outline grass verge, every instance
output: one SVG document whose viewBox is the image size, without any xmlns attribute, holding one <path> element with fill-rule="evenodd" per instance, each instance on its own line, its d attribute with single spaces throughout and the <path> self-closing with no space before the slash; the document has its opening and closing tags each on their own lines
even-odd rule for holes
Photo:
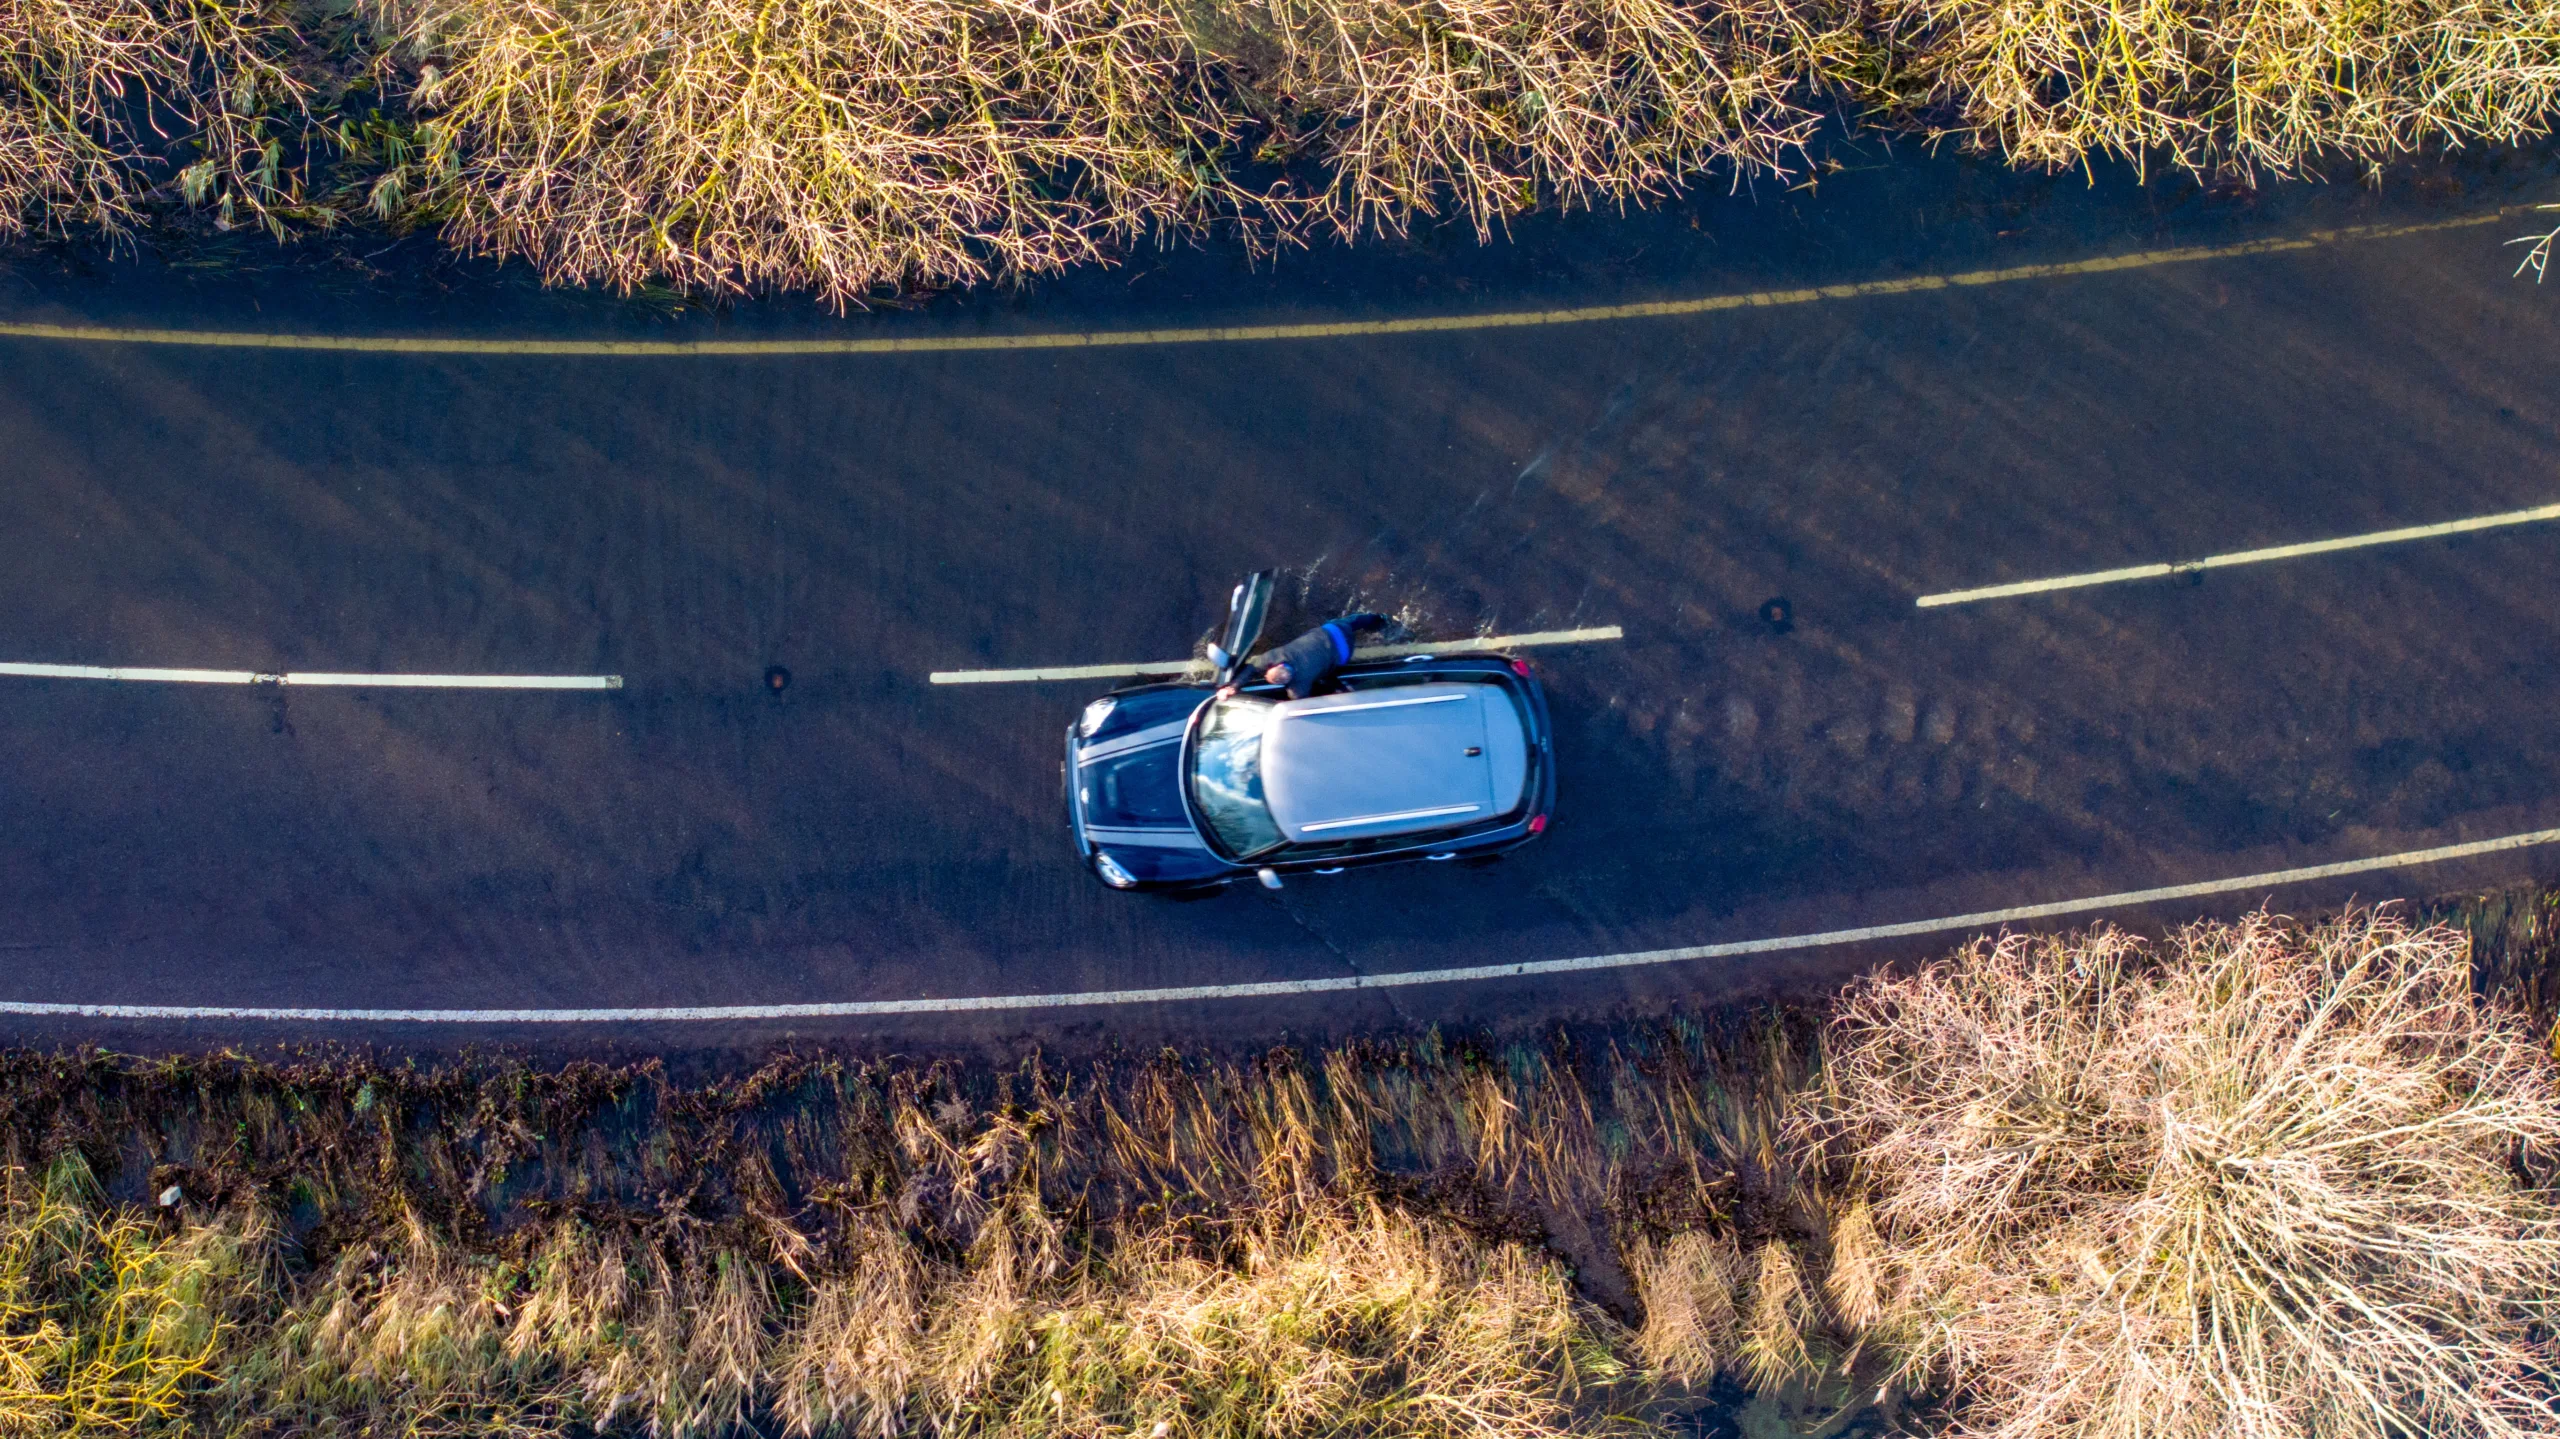
<svg viewBox="0 0 2560 1439">
<path fill-rule="evenodd" d="M 279 8 L 256 0 L 191 0 L 167 5 L 121 0 L 0 0 L 0 238 L 24 235 L 31 227 L 61 236 L 83 229 L 117 236 L 131 229 L 155 186 L 208 210 L 223 224 L 256 223 L 283 238 L 288 221 L 324 218 L 300 206 L 299 176 L 287 166 L 287 148 L 312 99 L 308 86 L 286 66 L 300 39 Z"/>
<path fill-rule="evenodd" d="M 1830 1286 L 1908 1377 L 1928 1373 L 1966 1393 L 1968 1428 L 1988 1436 L 2340 1436 L 2549 1434 L 2559 1415 L 2549 1383 L 2551 1302 L 2560 1289 L 2560 1212 L 2544 1182 L 2560 1156 L 2560 1074 L 2517 1012 L 2474 995 L 2468 947 L 2460 934 L 2364 913 L 2307 932 L 2266 918 L 2182 930 L 2157 951 L 2112 933 L 2071 940 L 2015 935 L 1914 974 L 1864 981 L 1843 1000 L 1823 1090 L 1791 1131 L 1838 1156 L 1851 1176 L 1854 1262 L 1834 1263 Z"/>
<path fill-rule="evenodd" d="M 1172 1054 L 1002 1068 L 781 1057 L 744 1076 L 686 1085 L 654 1067 L 391 1066 L 350 1057 L 150 1063 L 99 1055 L 0 1055 L 0 1434 L 649 1435 L 1423 1435 L 1501 1439 L 1643 1433 L 1717 1383 L 1810 1395 L 1837 1433 L 1849 1392 L 1986 1434 L 2549 1433 L 2548 1298 L 2560 1264 L 2550 1181 L 2560 1122 L 2553 1062 L 2515 1009 L 2475 997 L 2472 968 L 2539 1005 L 2554 971 L 2550 898 L 2498 896 L 2453 914 L 2488 943 L 2365 914 L 2311 929 L 2260 918 L 2142 945 L 2113 932 L 1982 945 L 1917 973 L 1862 982 L 1826 1014 L 1772 1011 L 1556 1034 L 1534 1045 L 1423 1039 L 1229 1058 Z"/>
<path fill-rule="evenodd" d="M 0 1065 L 0 1172 L 10 1176 L 2 1253 L 46 1256 L 0 1272 L 0 1416 L 23 1412 L 25 1433 L 107 1434 L 193 1423 L 242 1434 L 724 1434 L 745 1421 L 788 1434 L 1539 1435 L 1611 1431 L 1643 1396 L 1620 1316 L 1634 1301 L 1614 1258 L 1619 1224 L 1665 1235 L 1706 1224 L 1759 1245 L 1808 1243 L 1819 1225 L 1770 1168 L 1777 1105 L 1800 1074 L 1799 1034 L 1766 1016 L 1504 1050 L 1429 1041 L 1222 1061 L 1162 1055 L 1072 1070 L 1035 1061 L 1007 1071 L 784 1058 L 738 1081 L 681 1087 L 655 1069 L 388 1068 L 351 1060 L 162 1064 L 19 1053 Z M 83 1373 L 154 1374 L 153 1401 L 86 1402 Z M 162 1317 L 144 1325 L 111 1276 L 130 1268 Z"/>
<path fill-rule="evenodd" d="M 2335 159 L 2366 167 L 2425 143 L 2505 142 L 2545 133 L 2560 82 L 2560 0 L 2312 0 L 2276 7 L 2236 0 L 932 0 L 363 0 L 289 10 L 287 0 L 0 0 L 0 232 L 128 227 L 155 201 L 198 206 L 223 225 L 435 224 L 461 249 L 530 260 L 549 280 L 633 288 L 662 277 L 699 292 L 803 288 L 840 307 L 877 294 L 1050 273 L 1146 242 L 1224 228 L 1259 248 L 1404 230 L 1419 220 L 1454 215 L 1483 236 L 1535 206 L 1635 205 L 1715 172 L 1738 180 L 1795 167 L 1820 116 L 1837 111 L 2054 169 L 2105 156 L 2237 174 L 2292 173 Z"/>
</svg>

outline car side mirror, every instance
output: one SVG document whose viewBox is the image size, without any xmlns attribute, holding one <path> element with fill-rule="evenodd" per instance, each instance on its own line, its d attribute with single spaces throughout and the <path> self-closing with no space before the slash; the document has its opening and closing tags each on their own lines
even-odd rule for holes
<svg viewBox="0 0 2560 1439">
<path fill-rule="evenodd" d="M 1212 669 L 1222 676 L 1226 674 L 1233 663 L 1233 656 L 1221 645 L 1213 644 L 1208 647 L 1207 657 Z"/>
<path fill-rule="evenodd" d="M 1274 868 L 1264 867 L 1256 871 L 1258 880 L 1266 889 L 1279 890 L 1284 887 L 1281 877 Z"/>
</svg>

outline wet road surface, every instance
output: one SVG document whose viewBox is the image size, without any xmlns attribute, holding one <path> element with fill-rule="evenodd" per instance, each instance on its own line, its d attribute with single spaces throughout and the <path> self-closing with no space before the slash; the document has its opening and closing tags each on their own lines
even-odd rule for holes
<svg viewBox="0 0 2560 1439">
<path fill-rule="evenodd" d="M 0 660 L 286 671 L 619 673 L 618 694 L 283 691 L 0 679 L 0 1001 L 377 1008 L 683 1006 L 1134 988 L 1395 971 L 1656 948 L 1910 919 L 2348 858 L 2560 825 L 2560 720 L 2553 715 L 2560 526 L 2537 526 L 2158 582 L 1920 611 L 1920 593 L 2463 517 L 2560 500 L 2560 298 L 2509 278 L 2496 244 L 2512 225 L 2048 282 L 1555 329 L 1060 353 L 665 360 L 265 353 L 0 340 Z M 1400 611 L 1426 636 L 1622 624 L 1625 642 L 1544 652 L 1564 792 L 1551 836 L 1491 870 L 1414 866 L 1180 904 L 1110 895 L 1072 864 L 1059 807 L 1058 732 L 1099 685 L 932 687 L 931 670 L 1159 660 L 1197 644 L 1241 571 L 1288 569 L 1274 632 L 1353 606 Z M 1509 1020 L 1820 986 L 1894 951 L 1863 948 L 1307 1001 L 774 1026 L 726 1034 L 1258 1036 L 1400 1020 Z M 1233 316 L 1253 320 L 1870 279 L 1875 255 L 1762 247 L 1722 265 L 1424 296 L 1254 290 Z M 1911 269 L 2454 215 L 2507 197 L 2420 191 L 2108 229 L 2103 204 L 2014 246 L 1902 257 Z M 2299 907 L 2560 872 L 2560 853 L 2532 853 L 2285 891 Z M 204 1043 L 325 1031 L 14 1019 L 8 1035 Z M 1162 311 L 1094 297 L 996 306 L 1003 324 L 1159 323 Z M 20 284 L 10 318 L 116 317 L 114 294 Z M 847 322 L 923 332 L 971 319 L 932 311 Z M 2238 896 L 2127 918 L 2156 922 L 2249 906 Z M 1778 633 L 1756 611 L 1783 595 L 1794 623 Z"/>
</svg>

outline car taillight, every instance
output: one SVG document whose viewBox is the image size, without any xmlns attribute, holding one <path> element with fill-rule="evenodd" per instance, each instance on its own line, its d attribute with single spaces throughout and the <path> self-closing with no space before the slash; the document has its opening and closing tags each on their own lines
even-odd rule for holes
<svg viewBox="0 0 2560 1439">
<path fill-rule="evenodd" d="M 1535 815 L 1528 823 L 1527 828 L 1529 834 L 1534 835 L 1542 834 L 1547 824 L 1547 816 L 1543 814 Z"/>
<path fill-rule="evenodd" d="M 1524 678 L 1530 677 L 1531 670 L 1528 664 L 1522 660 L 1515 659 L 1510 664 L 1515 673 Z"/>
</svg>

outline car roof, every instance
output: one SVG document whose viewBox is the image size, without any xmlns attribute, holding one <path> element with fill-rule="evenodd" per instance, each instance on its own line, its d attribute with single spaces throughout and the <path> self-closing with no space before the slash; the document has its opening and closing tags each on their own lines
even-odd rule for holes
<svg viewBox="0 0 2560 1439">
<path fill-rule="evenodd" d="M 1497 684 L 1442 682 L 1375 688 L 1282 703 L 1276 707 L 1262 738 L 1261 763 L 1265 798 L 1282 833 L 1292 842 L 1315 843 L 1449 829 L 1496 817 L 1516 805 L 1525 787 L 1528 760 L 1525 729 L 1518 709 Z"/>
</svg>

